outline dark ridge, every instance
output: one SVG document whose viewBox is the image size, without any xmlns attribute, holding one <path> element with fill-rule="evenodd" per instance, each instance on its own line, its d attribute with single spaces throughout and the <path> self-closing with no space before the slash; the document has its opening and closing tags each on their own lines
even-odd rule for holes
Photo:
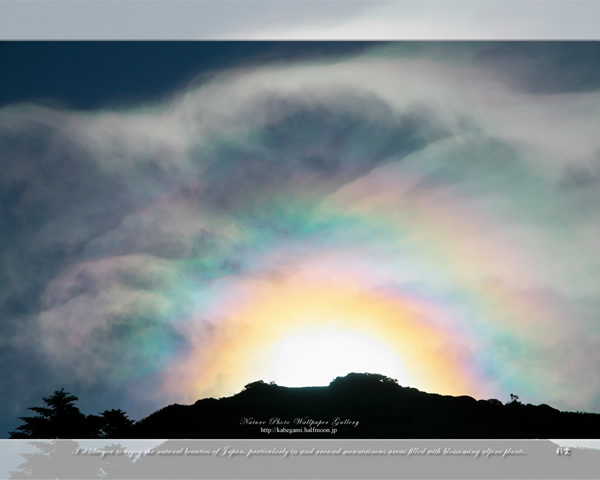
<svg viewBox="0 0 600 480">
<path fill-rule="evenodd" d="M 199 400 L 192 405 L 170 405 L 137 422 L 131 429 L 128 438 L 410 438 L 470 438 L 503 439 L 597 438 L 600 433 L 600 414 L 563 412 L 544 404 L 536 406 L 519 402 L 517 396 L 511 395 L 512 401 L 505 404 L 496 399 L 478 400 L 468 396 L 457 397 L 426 393 L 413 388 L 400 386 L 396 381 L 382 375 L 353 373 L 343 377 L 338 377 L 327 387 L 288 388 L 259 381 L 249 384 L 239 393 L 231 397 L 218 399 L 211 398 Z"/>
</svg>

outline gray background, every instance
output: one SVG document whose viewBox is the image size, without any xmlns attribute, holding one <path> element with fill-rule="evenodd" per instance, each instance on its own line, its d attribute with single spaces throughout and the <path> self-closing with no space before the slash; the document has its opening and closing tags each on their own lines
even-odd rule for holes
<svg viewBox="0 0 600 480">
<path fill-rule="evenodd" d="M 569 39 L 590 40 L 599 38 L 600 1 L 594 0 L 405 0 L 400 1 L 364 0 L 132 0 L 125 1 L 86 0 L 0 0 L 0 39 L 199 39 L 319 39 L 323 40 L 398 39 L 437 39 L 441 40 L 474 39 L 496 40 L 501 39 Z"/>
<path fill-rule="evenodd" d="M 558 446 L 578 443 L 573 441 L 527 440 L 327 440 L 137 440 L 75 441 L 63 440 L 45 441 L 44 451 L 51 447 L 55 453 L 34 465 L 34 471 L 49 472 L 49 477 L 36 476 L 32 478 L 100 478 L 103 469 L 109 473 L 103 478 L 180 478 L 200 478 L 294 479 L 309 478 L 336 479 L 388 479 L 421 478 L 444 479 L 498 478 L 597 479 L 600 471 L 600 442 L 596 442 L 595 448 L 572 447 L 569 455 L 557 455 Z M 397 450 L 449 448 L 457 450 L 485 450 L 489 448 L 503 452 L 508 448 L 526 451 L 524 456 L 479 455 L 398 455 L 394 454 L 376 455 L 263 455 L 247 457 L 243 454 L 229 456 L 220 454 L 226 447 L 244 452 L 250 449 L 324 450 Z M 111 473 L 108 464 L 114 461 L 114 456 L 99 457 L 95 455 L 74 454 L 77 448 L 101 448 L 117 443 L 125 450 L 168 449 L 175 451 L 183 448 L 213 450 L 221 449 L 218 455 L 142 455 L 126 469 Z M 0 475 L 4 478 L 11 478 L 10 471 L 24 452 L 36 452 L 40 447 L 24 440 L 4 440 L 11 443 L 10 448 L 2 448 Z"/>
</svg>

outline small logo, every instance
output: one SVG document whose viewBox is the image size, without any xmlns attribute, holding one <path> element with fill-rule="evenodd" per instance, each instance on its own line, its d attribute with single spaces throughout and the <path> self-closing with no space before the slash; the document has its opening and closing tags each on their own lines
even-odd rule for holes
<svg viewBox="0 0 600 480">
<path fill-rule="evenodd" d="M 558 447 L 557 450 L 557 455 L 570 455 L 571 451 L 571 448 L 567 447 Z"/>
</svg>

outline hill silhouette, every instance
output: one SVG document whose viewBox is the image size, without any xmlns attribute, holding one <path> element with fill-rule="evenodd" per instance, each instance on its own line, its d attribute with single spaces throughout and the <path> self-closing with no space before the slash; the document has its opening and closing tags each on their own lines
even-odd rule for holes
<svg viewBox="0 0 600 480">
<path fill-rule="evenodd" d="M 326 387 L 284 387 L 259 381 L 249 384 L 239 393 L 231 397 L 202 399 L 191 405 L 174 404 L 161 409 L 135 423 L 128 432 L 128 438 L 395 438 L 513 438 L 526 439 L 575 438 L 597 438 L 600 434 L 600 414 L 573 412 L 562 412 L 547 405 L 520 404 L 517 396 L 511 394 L 512 401 L 506 404 L 494 399 L 478 400 L 468 396 L 448 396 L 423 392 L 414 388 L 399 386 L 396 381 L 382 375 L 352 373 L 344 377 L 338 377 Z"/>
</svg>

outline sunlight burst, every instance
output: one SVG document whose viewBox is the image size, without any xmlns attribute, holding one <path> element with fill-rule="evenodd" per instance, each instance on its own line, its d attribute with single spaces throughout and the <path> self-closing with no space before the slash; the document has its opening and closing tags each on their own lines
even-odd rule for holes
<svg viewBox="0 0 600 480">
<path fill-rule="evenodd" d="M 328 385 L 334 378 L 353 372 L 380 373 L 399 380 L 401 384 L 407 376 L 398 354 L 383 341 L 368 333 L 356 330 L 331 327 L 325 328 L 316 327 L 291 332 L 275 344 L 270 353 L 270 359 L 267 377 L 279 385 L 293 387 Z"/>
</svg>

